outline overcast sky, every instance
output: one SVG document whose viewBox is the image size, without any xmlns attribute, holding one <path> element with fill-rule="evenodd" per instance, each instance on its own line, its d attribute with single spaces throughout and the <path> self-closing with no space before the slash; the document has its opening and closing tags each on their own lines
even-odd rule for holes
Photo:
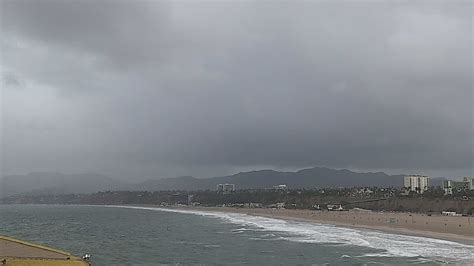
<svg viewBox="0 0 474 266">
<path fill-rule="evenodd" d="M 183 175 L 215 176 L 242 170 L 266 168 L 295 169 L 311 166 L 324 166 L 357 170 L 385 170 L 391 173 L 409 172 L 451 176 L 473 175 L 473 1 L 285 1 L 211 1 L 19 1 L 1 0 L 1 146 L 3 174 L 54 171 L 69 173 L 98 172 L 124 179 L 135 180 Z"/>
</svg>

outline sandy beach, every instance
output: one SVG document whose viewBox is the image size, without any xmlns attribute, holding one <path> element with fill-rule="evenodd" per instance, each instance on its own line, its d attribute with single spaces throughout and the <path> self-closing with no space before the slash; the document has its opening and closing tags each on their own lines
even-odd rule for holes
<svg viewBox="0 0 474 266">
<path fill-rule="evenodd" d="M 388 232 L 398 234 L 402 234 L 427 237 L 453 241 L 474 245 L 474 217 L 433 215 L 429 216 L 425 214 L 411 213 L 378 212 L 366 211 L 327 211 L 305 210 L 281 209 L 253 208 L 208 207 L 196 207 L 190 208 L 184 207 L 184 209 L 189 209 L 205 211 L 214 211 L 240 213 L 279 219 L 291 220 L 329 224 L 338 226 L 363 228 Z"/>
</svg>

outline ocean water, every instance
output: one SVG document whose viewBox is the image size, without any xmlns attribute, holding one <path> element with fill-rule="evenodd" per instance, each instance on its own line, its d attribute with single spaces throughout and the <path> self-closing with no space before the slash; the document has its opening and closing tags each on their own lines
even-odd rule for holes
<svg viewBox="0 0 474 266">
<path fill-rule="evenodd" d="M 474 265 L 474 246 L 448 241 L 426 238 L 391 234 L 375 231 L 344 228 L 328 225 L 289 221 L 238 214 L 201 211 L 175 210 L 147 207 L 117 206 L 19 205 L 0 205 L 0 234 L 32 241 L 65 250 L 77 255 L 91 253 L 93 265 L 143 265 L 176 264 L 293 265 L 323 264 L 332 265 L 399 265 L 420 264 L 424 265 L 457 264 Z"/>
</svg>

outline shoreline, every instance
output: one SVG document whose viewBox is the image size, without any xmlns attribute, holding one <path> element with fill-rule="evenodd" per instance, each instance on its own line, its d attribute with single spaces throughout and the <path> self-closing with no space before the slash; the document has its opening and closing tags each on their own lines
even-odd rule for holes
<svg viewBox="0 0 474 266">
<path fill-rule="evenodd" d="M 474 216 L 456 216 L 428 215 L 420 213 L 390 212 L 378 212 L 366 210 L 360 211 L 321 211 L 305 209 L 280 209 L 258 208 L 213 207 L 168 206 L 166 207 L 154 204 L 124 204 L 118 205 L 96 204 L 73 204 L 70 206 L 89 206 L 130 207 L 143 207 L 173 210 L 212 212 L 233 213 L 297 222 L 314 223 L 326 225 L 332 225 L 337 227 L 377 231 L 391 234 L 422 237 L 450 241 L 472 246 L 474 246 Z M 56 204 L 59 205 L 70 205 L 68 204 Z"/>
<path fill-rule="evenodd" d="M 323 224 L 346 228 L 353 228 L 369 230 L 401 235 L 424 237 L 457 242 L 463 244 L 474 246 L 474 217 L 427 216 L 423 214 L 405 213 L 383 213 L 368 211 L 350 211 L 338 212 L 303 210 L 279 209 L 240 208 L 226 207 L 175 207 L 170 209 L 184 210 L 205 211 L 232 213 L 237 213 L 289 221 Z M 415 223 L 419 223 L 424 222 L 424 225 L 431 223 L 430 230 L 419 230 Z M 394 219 L 399 221 L 410 216 L 412 219 L 411 223 L 390 223 Z M 146 207 L 155 207 L 164 208 L 155 205 L 139 205 Z M 355 221 L 349 222 L 349 218 Z"/>
<path fill-rule="evenodd" d="M 331 222 L 320 220 L 315 220 L 299 218 L 291 218 L 283 216 L 273 216 L 255 215 L 256 216 L 278 219 L 289 221 L 313 223 L 328 225 L 333 225 L 337 227 L 347 228 L 362 229 L 400 235 L 413 236 L 423 237 L 451 241 L 474 246 L 474 238 L 461 235 L 428 231 L 417 230 L 401 228 L 396 228 L 384 226 L 353 225 L 352 224 L 337 222 Z M 253 215 L 255 214 L 248 214 Z"/>
</svg>

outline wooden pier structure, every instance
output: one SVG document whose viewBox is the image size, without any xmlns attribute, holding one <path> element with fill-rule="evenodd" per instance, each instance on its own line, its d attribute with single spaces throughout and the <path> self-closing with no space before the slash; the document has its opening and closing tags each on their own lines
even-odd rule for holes
<svg viewBox="0 0 474 266">
<path fill-rule="evenodd" d="M 31 243 L 0 235 L 0 266 L 35 266 L 46 265 L 57 266 L 61 265 L 68 266 L 91 266 L 89 262 L 74 256 L 67 252 Z"/>
</svg>

